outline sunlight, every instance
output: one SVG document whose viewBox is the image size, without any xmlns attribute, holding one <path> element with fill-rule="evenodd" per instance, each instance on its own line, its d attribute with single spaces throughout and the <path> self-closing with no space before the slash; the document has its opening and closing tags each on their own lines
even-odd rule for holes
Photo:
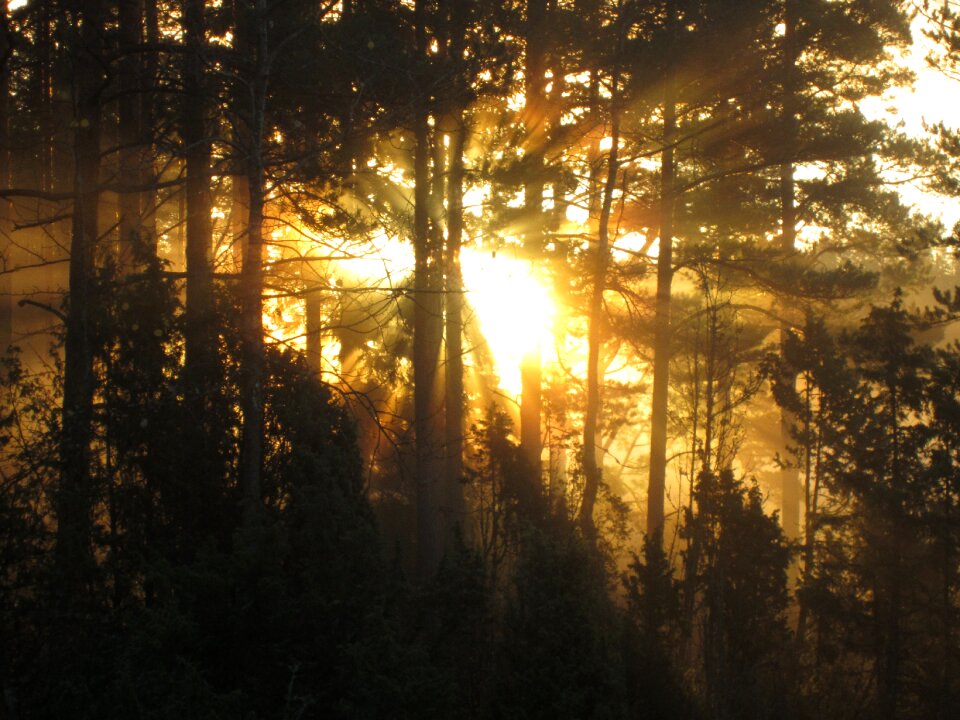
<svg viewBox="0 0 960 720">
<path fill-rule="evenodd" d="M 555 306 L 549 290 L 537 276 L 529 262 L 490 253 L 464 249 L 462 257 L 462 267 L 468 302 L 475 312 L 481 331 L 491 350 L 502 389 L 512 396 L 519 396 L 521 387 L 520 366 L 523 356 L 550 342 Z"/>
<path fill-rule="evenodd" d="M 589 210 L 573 203 L 569 203 L 565 209 L 565 216 L 568 222 L 578 225 L 585 225 L 589 219 Z"/>
<path fill-rule="evenodd" d="M 474 314 L 465 321 L 477 323 L 493 358 L 500 389 L 512 397 L 521 394 L 520 365 L 524 355 L 552 342 L 551 330 L 556 308 L 548 288 L 527 261 L 488 251 L 463 248 L 462 253 L 462 269 L 468 304 Z M 374 289 L 395 287 L 413 272 L 413 252 L 409 244 L 382 232 L 373 237 L 340 249 L 342 259 L 322 262 L 314 271 L 337 287 L 341 286 Z M 269 335 L 293 347 L 302 349 L 305 341 L 305 320 L 302 302 L 268 298 L 264 308 L 264 325 Z M 323 333 L 325 371 L 336 372 L 338 368 L 334 333 Z M 277 254 L 278 248 L 271 246 L 267 252 Z M 269 261 L 278 259 L 270 254 Z"/>
</svg>

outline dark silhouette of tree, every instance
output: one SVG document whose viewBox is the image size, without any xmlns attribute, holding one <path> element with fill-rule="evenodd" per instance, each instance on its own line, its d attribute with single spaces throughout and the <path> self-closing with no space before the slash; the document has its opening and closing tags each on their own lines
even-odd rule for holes
<svg viewBox="0 0 960 720">
<path fill-rule="evenodd" d="M 689 543 L 684 556 L 684 592 L 694 595 L 694 614 L 687 619 L 699 639 L 699 655 L 708 711 L 711 717 L 783 717 L 788 703 L 781 686 L 785 681 L 780 653 L 789 639 L 784 617 L 788 602 L 786 570 L 790 554 L 777 520 L 764 513 L 759 489 L 739 483 L 729 469 L 715 473 L 707 471 L 698 478 L 695 494 L 695 510 L 686 516 L 682 530 Z"/>
<path fill-rule="evenodd" d="M 72 225 L 70 246 L 69 295 L 65 323 L 62 416 L 62 436 L 60 448 L 60 472 L 57 507 L 57 554 L 65 596 L 85 591 L 93 561 L 92 534 L 93 490 L 91 486 L 91 452 L 94 385 L 93 365 L 94 357 L 93 317 L 96 311 L 97 293 L 93 268 L 99 235 L 101 95 L 104 89 L 102 70 L 103 9 L 99 1 L 73 3 L 70 7 L 70 25 L 65 29 L 69 38 L 68 51 L 76 72 L 72 96 L 74 167 Z"/>
<path fill-rule="evenodd" d="M 838 667 L 856 667 L 856 657 L 868 658 L 872 690 L 859 699 L 880 716 L 899 717 L 928 713 L 937 716 L 953 707 L 955 689 L 942 673 L 912 660 L 931 652 L 951 663 L 926 621 L 915 623 L 934 598 L 953 582 L 953 572 L 943 565 L 942 522 L 952 511 L 951 490 L 939 480 L 948 465 L 951 425 L 934 419 L 943 416 L 939 400 L 928 406 L 928 397 L 949 398 L 953 394 L 931 390 L 951 362 L 956 348 L 935 351 L 914 341 L 917 326 L 898 298 L 891 306 L 874 308 L 857 329 L 835 338 L 816 320 L 788 341 L 786 357 L 800 377 L 800 392 L 789 386 L 778 387 L 778 400 L 794 410 L 799 421 L 795 436 L 803 452 L 809 518 L 800 595 L 800 637 L 810 643 L 811 663 L 823 702 L 829 702 L 831 678 Z M 951 626 L 950 611 L 943 604 L 936 614 L 938 633 Z M 917 687 L 928 687 L 930 694 L 915 691 Z"/>
</svg>

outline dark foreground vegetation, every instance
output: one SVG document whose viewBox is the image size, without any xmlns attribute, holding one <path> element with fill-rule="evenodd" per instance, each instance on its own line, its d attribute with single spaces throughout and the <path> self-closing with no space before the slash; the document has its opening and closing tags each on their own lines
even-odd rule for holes
<svg viewBox="0 0 960 720">
<path fill-rule="evenodd" d="M 92 420 L 96 459 L 82 502 L 89 511 L 70 516 L 83 532 L 52 522 L 78 500 L 61 485 L 57 389 L 30 381 L 13 358 L 4 368 L 2 431 L 4 469 L 0 508 L 0 668 L 5 718 L 334 718 L 849 718 L 952 718 L 960 707 L 957 467 L 960 462 L 960 348 L 933 350 L 910 339 L 918 324 L 898 304 L 874 309 L 857 331 L 836 336 L 814 320 L 787 345 L 790 369 L 809 378 L 803 397 L 779 386 L 778 397 L 798 415 L 797 443 L 816 446 L 812 541 L 800 557 L 762 506 L 759 489 L 728 471 L 703 470 L 679 530 L 684 548 L 674 569 L 657 542 L 649 542 L 624 571 L 615 570 L 603 548 L 587 542 L 565 508 L 538 491 L 502 416 L 476 430 L 467 482 L 493 499 L 498 526 L 493 552 L 477 538 L 454 538 L 431 581 L 411 584 L 367 501 L 352 423 L 330 388 L 318 382 L 295 353 L 266 353 L 264 466 L 261 503 L 246 503 L 238 479 L 238 344 L 230 296 L 217 299 L 220 337 L 202 398 L 182 365 L 183 325 L 173 284 L 152 267 L 135 286 L 119 287 L 95 318 L 97 402 Z M 792 561 L 803 569 L 795 600 L 788 594 L 787 573 Z M 73 536 L 83 538 L 83 548 L 64 547 Z"/>
</svg>

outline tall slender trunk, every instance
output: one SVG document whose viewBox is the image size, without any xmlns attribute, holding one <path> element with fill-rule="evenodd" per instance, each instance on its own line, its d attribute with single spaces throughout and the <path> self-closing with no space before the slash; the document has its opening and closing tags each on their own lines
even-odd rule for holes
<svg viewBox="0 0 960 720">
<path fill-rule="evenodd" d="M 64 377 L 60 447 L 60 485 L 58 489 L 56 555 L 64 596 L 83 589 L 86 576 L 94 561 L 92 549 L 92 514 L 93 492 L 90 469 L 94 383 L 93 363 L 94 347 L 92 320 L 94 297 L 93 261 L 98 234 L 100 143 L 100 98 L 103 82 L 99 53 L 102 25 L 102 10 L 99 0 L 77 0 L 71 4 L 74 25 L 69 52 L 73 66 L 74 192 L 69 268 L 69 290 L 64 347 Z"/>
<path fill-rule="evenodd" d="M 319 380 L 322 376 L 322 297 L 319 285 L 311 276 L 310 270 L 308 270 L 302 274 L 305 291 L 305 356 L 307 367 L 312 375 Z"/>
<path fill-rule="evenodd" d="M 50 187 L 56 190 L 71 191 L 74 174 L 73 130 L 68 119 L 73 111 L 71 93 L 73 79 L 70 70 L 68 53 L 64 53 L 58 34 L 62 25 L 65 11 L 76 4 L 76 0 L 48 0 L 40 3 L 40 26 L 44 34 L 39 40 L 41 44 L 40 53 L 48 64 L 41 72 L 44 89 L 46 93 L 47 122 L 45 130 L 49 138 L 46 148 L 40 148 L 41 153 L 46 152 L 45 164 L 49 174 Z M 64 230 L 64 236 L 69 235 L 69 230 Z"/>
<path fill-rule="evenodd" d="M 10 156 L 9 117 L 10 60 L 12 49 L 10 39 L 9 14 L 7 0 L 0 0 L 0 187 L 9 187 L 11 179 Z M 9 271 L 12 267 L 11 254 L 13 247 L 10 236 L 12 230 L 10 202 L 6 199 L 0 199 L 0 331 L 0 357 L 4 356 L 13 339 L 13 289 Z"/>
<path fill-rule="evenodd" d="M 901 514 L 904 510 L 897 504 L 890 514 L 877 521 L 880 527 L 876 528 L 883 557 L 874 582 L 874 595 L 873 602 L 875 643 L 877 656 L 876 681 L 881 718 L 892 720 L 900 716 L 900 698 L 902 691 L 902 665 L 903 601 L 904 555 L 898 540 L 907 534 Z M 901 394 L 890 372 L 887 383 L 888 416 L 886 423 L 891 432 L 885 443 L 890 453 L 889 488 L 902 488 L 905 484 L 902 450 L 902 429 L 900 423 Z"/>
<path fill-rule="evenodd" d="M 671 290 L 673 275 L 673 230 L 675 162 L 674 153 L 676 118 L 672 71 L 668 71 L 664 89 L 663 112 L 664 121 L 661 166 L 659 249 L 657 263 L 657 277 L 654 338 L 654 356 L 650 443 L 649 477 L 647 499 L 647 534 L 650 541 L 662 542 L 664 519 L 664 500 L 666 469 L 667 423 L 670 354 L 671 350 Z M 673 6 L 668 3 L 668 25 L 671 29 L 676 21 Z"/>
<path fill-rule="evenodd" d="M 445 542 L 449 545 L 458 533 L 466 534 L 466 509 L 463 491 L 465 411 L 463 341 L 464 290 L 461 263 L 461 253 L 464 231 L 463 199 L 465 176 L 464 155 L 468 134 L 467 119 L 462 101 L 457 100 L 447 119 L 449 144 L 446 185 L 446 245 L 444 249 L 443 282 L 445 309 L 443 334 L 445 339 L 444 430 L 445 467 L 444 500 Z M 458 0 L 442 4 L 445 60 L 454 78 L 454 94 L 467 93 L 463 66 L 468 6 Z"/>
<path fill-rule="evenodd" d="M 181 107 L 181 136 L 186 167 L 186 294 L 185 321 L 186 371 L 194 386 L 193 391 L 202 396 L 211 380 L 213 370 L 213 301 L 211 256 L 212 240 L 211 215 L 212 202 L 209 183 L 210 147 L 205 127 L 208 102 L 204 78 L 203 55 L 205 40 L 204 0 L 183 0 L 182 15 L 185 48 L 184 61 L 184 89 Z"/>
<path fill-rule="evenodd" d="M 437 483 L 439 477 L 440 439 L 437 435 L 437 422 L 441 409 L 438 405 L 436 388 L 439 372 L 439 345 L 437 333 L 442 331 L 442 317 L 438 312 L 439 293 L 435 292 L 436 257 L 430 234 L 431 191 L 430 164 L 432 150 L 429 127 L 429 96 L 426 87 L 419 87 L 415 104 L 414 131 L 414 252 L 415 258 L 414 281 L 414 331 L 413 336 L 414 406 L 416 507 L 416 574 L 421 581 L 429 579 L 435 572 L 440 560 L 441 548 Z M 417 58 L 422 61 L 427 57 L 426 0 L 417 0 L 415 7 L 416 43 Z"/>
<path fill-rule="evenodd" d="M 566 397 L 561 392 L 552 392 L 551 397 L 551 404 L 549 434 L 549 495 L 552 507 L 556 510 L 565 512 L 566 504 L 568 459 L 567 444 L 569 436 Z M 558 318 L 555 323 L 554 332 L 559 344 L 565 335 L 565 328 L 561 326 L 561 322 Z"/>
<path fill-rule="evenodd" d="M 60 47 L 54 52 L 54 17 L 60 17 L 59 23 L 65 23 L 62 17 L 69 6 L 52 0 L 48 2 L 30 3 L 37 61 L 31 76 L 31 89 L 35 106 L 38 129 L 38 167 L 34 179 L 44 192 L 70 192 L 73 181 L 73 135 L 63 120 L 72 117 L 71 87 L 68 80 L 59 80 L 55 90 L 54 75 L 60 76 L 59 70 L 67 66 L 67 53 Z M 66 259 L 66 254 L 62 248 L 69 247 L 72 221 L 51 224 L 50 230 L 33 241 L 31 250 L 38 257 L 51 262 L 42 272 L 44 289 L 50 292 L 61 292 L 69 280 L 63 276 L 62 267 L 53 263 Z M 55 216 L 66 210 L 62 204 L 39 200 L 31 210 L 38 217 Z M 15 166 L 12 171 L 21 178 L 29 174 Z"/>
<path fill-rule="evenodd" d="M 606 286 L 610 249 L 609 227 L 611 220 L 613 196 L 619 172 L 620 112 L 620 54 L 623 38 L 619 38 L 617 55 L 611 80 L 611 146 L 607 160 L 607 175 L 603 191 L 599 216 L 598 235 L 593 277 L 593 286 L 588 321 L 588 352 L 586 390 L 587 394 L 583 434 L 584 491 L 578 519 L 585 536 L 593 540 L 596 534 L 593 512 L 602 478 L 602 468 L 597 455 L 598 436 L 600 423 L 601 403 L 600 389 L 602 373 L 599 361 L 603 320 L 603 298 Z M 625 28 L 626 24 L 621 16 L 620 23 Z"/>
<path fill-rule="evenodd" d="M 445 296 L 446 304 L 445 327 L 446 371 L 445 398 L 446 494 L 449 516 L 448 521 L 451 528 L 465 530 L 465 504 L 463 492 L 464 410 L 463 313 L 463 281 L 460 258 L 463 235 L 464 152 L 467 134 L 466 122 L 462 110 L 456 113 L 448 163 L 447 208 L 446 289 Z"/>
<path fill-rule="evenodd" d="M 159 65 L 156 47 L 160 41 L 158 0 L 143 0 L 143 13 L 144 37 L 149 49 L 141 55 L 140 80 L 140 128 L 139 179 L 142 189 L 140 196 L 141 222 L 141 239 L 145 244 L 147 252 L 154 257 L 157 253 L 157 218 L 158 192 L 153 186 L 156 174 L 154 143 L 153 135 L 157 113 L 156 108 L 156 95 Z"/>
<path fill-rule="evenodd" d="M 797 131 L 796 65 L 797 59 L 796 37 L 797 9 L 794 0 L 785 0 L 784 6 L 783 109 L 783 140 L 786 159 L 780 166 L 781 242 L 782 252 L 787 256 L 795 253 L 796 227 L 797 218 L 795 196 L 794 166 L 789 157 L 795 150 Z M 785 466 L 781 470 L 782 509 L 781 522 L 787 539 L 796 540 L 800 535 L 800 512 L 801 494 L 798 468 Z M 781 408 L 779 429 L 781 454 L 785 461 L 788 457 L 788 448 L 792 444 L 791 429 L 796 420 L 788 409 Z M 780 328 L 780 352 L 783 357 L 790 323 L 783 321 Z M 796 381 L 796 376 L 783 377 L 784 383 L 792 386 Z"/>
<path fill-rule="evenodd" d="M 186 174 L 184 188 L 179 197 L 180 225 L 177 244 L 186 273 L 184 319 L 184 412 L 196 425 L 195 430 L 184 435 L 184 441 L 178 452 L 182 470 L 205 481 L 201 487 L 191 488 L 189 493 L 174 492 L 172 496 L 190 536 L 201 537 L 207 532 L 197 510 L 209 496 L 223 469 L 218 457 L 217 442 L 211 431 L 211 401 L 219 386 L 211 260 L 212 237 L 211 218 L 212 200 L 209 184 L 211 150 L 207 134 L 208 90 L 204 65 L 205 41 L 205 0 L 181 0 L 183 40 L 183 88 L 180 103 L 179 131 Z M 193 549 L 185 545 L 184 549 L 189 557 Z"/>
<path fill-rule="evenodd" d="M 717 307 L 709 297 L 707 301 L 711 303 L 708 314 L 708 329 L 706 357 L 704 437 L 703 468 L 708 474 L 714 466 L 718 472 L 724 469 L 713 464 L 713 452 L 716 410 L 717 376 Z"/>
<path fill-rule="evenodd" d="M 445 276 L 446 272 L 445 253 L 445 213 L 444 202 L 447 192 L 446 180 L 448 153 L 443 141 L 450 119 L 435 117 L 435 128 L 431 135 L 431 166 L 429 202 L 429 252 L 431 258 L 428 275 L 429 290 L 423 301 L 428 307 L 429 325 L 427 336 L 430 356 L 436 358 L 436 376 L 432 385 L 430 418 L 431 422 L 430 435 L 436 446 L 436 456 L 433 461 L 434 501 L 437 522 L 439 553 L 443 554 L 451 538 L 448 489 L 445 479 L 446 458 L 449 449 L 445 446 L 446 420 L 445 394 L 447 370 L 443 345 L 445 325 Z M 444 45 L 442 18 L 435 32 L 441 47 Z"/>
<path fill-rule="evenodd" d="M 258 149 L 250 160 L 249 178 L 250 197 L 247 242 L 241 273 L 241 316 L 242 366 L 241 379 L 242 447 L 240 466 L 241 485 L 246 509 L 250 511 L 255 509 L 260 500 L 260 477 L 262 468 L 264 408 L 263 404 L 264 350 L 262 316 L 264 183 L 262 163 Z"/>
<path fill-rule="evenodd" d="M 245 168 L 240 168 L 239 172 L 232 178 L 231 199 L 231 259 L 235 269 L 238 273 L 242 268 L 246 242 L 246 235 L 249 222 L 249 187 Z"/>
<path fill-rule="evenodd" d="M 822 426 L 822 408 L 818 408 L 817 423 L 813 422 L 812 379 L 809 374 L 804 374 L 803 381 L 804 413 L 803 417 L 804 427 L 804 469 L 803 492 L 804 514 L 802 565 L 800 571 L 801 582 L 811 582 L 814 568 L 814 547 L 815 535 L 814 522 L 816 514 L 816 497 L 814 491 L 814 472 L 819 470 L 817 462 L 815 466 L 814 457 L 819 458 L 820 430 Z M 802 643 L 806 638 L 809 605 L 802 597 L 798 597 L 797 636 Z"/>
<path fill-rule="evenodd" d="M 52 3 L 42 2 L 36 5 L 35 28 L 36 47 L 37 53 L 36 86 L 35 90 L 38 104 L 39 136 L 39 157 L 40 165 L 39 172 L 40 188 L 46 192 L 54 189 L 54 139 L 52 96 L 51 27 Z"/>
<path fill-rule="evenodd" d="M 541 471 L 542 441 L 541 425 L 542 411 L 542 361 L 540 344 L 533 340 L 535 345 L 527 350 L 522 357 L 520 369 L 521 380 L 520 415 L 520 446 L 527 465 L 531 470 L 532 479 L 536 482 L 538 490 Z"/>
<path fill-rule="evenodd" d="M 140 50 L 142 14 L 139 0 L 128 0 L 118 4 L 119 68 L 118 128 L 119 150 L 119 179 L 120 187 L 118 195 L 119 234 L 118 267 L 123 271 L 132 268 L 138 254 L 142 255 L 142 251 L 137 247 L 141 240 L 141 191 L 133 189 L 141 182 L 141 105 L 138 93 L 142 92 Z"/>
<path fill-rule="evenodd" d="M 544 218 L 542 210 L 544 183 L 543 179 L 544 147 L 547 140 L 545 102 L 545 57 L 546 51 L 543 34 L 547 10 L 546 0 L 527 0 L 525 69 L 524 76 L 525 105 L 523 115 L 525 130 L 525 154 L 527 161 L 527 179 L 524 186 L 525 245 L 527 253 L 534 258 L 543 252 Z M 539 486 L 542 448 L 541 428 L 542 400 L 540 346 L 528 348 L 521 361 L 520 441 L 522 452 Z"/>
<path fill-rule="evenodd" d="M 265 181 L 264 152 L 263 145 L 268 77 L 268 30 L 266 0 L 256 0 L 251 18 L 247 18 L 247 29 L 251 36 L 237 46 L 248 57 L 254 57 L 254 75 L 251 81 L 249 116 L 246 122 L 245 150 L 247 155 L 247 181 L 249 193 L 247 240 L 241 273 L 241 386 L 242 440 L 240 464 L 240 480 L 244 501 L 245 517 L 249 520 L 256 516 L 261 500 L 261 477 L 263 458 L 265 353 L 262 312 Z"/>
</svg>

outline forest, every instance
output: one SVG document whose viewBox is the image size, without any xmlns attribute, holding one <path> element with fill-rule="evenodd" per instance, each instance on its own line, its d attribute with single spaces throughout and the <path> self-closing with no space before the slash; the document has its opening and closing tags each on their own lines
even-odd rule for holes
<svg viewBox="0 0 960 720">
<path fill-rule="evenodd" d="M 960 2 L 943 0 L 0 0 L 0 719 L 406 718 L 772 720 L 957 719 L 960 706 L 960 223 L 960 105 L 910 90 L 924 77 L 960 80 Z M 918 128 L 906 121 L 907 105 L 939 109 Z"/>
</svg>

